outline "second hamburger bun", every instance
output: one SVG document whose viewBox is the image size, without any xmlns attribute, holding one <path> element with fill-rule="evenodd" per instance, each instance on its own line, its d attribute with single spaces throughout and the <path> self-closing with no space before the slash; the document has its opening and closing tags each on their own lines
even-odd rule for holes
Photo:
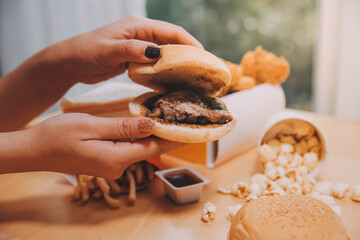
<svg viewBox="0 0 360 240">
<path fill-rule="evenodd" d="M 230 84 L 230 72 L 226 65 L 218 58 L 209 52 L 192 46 L 184 45 L 163 45 L 161 48 L 161 56 L 157 62 L 147 64 L 133 63 L 129 63 L 128 74 L 132 81 L 145 86 L 151 88 L 160 93 L 172 92 L 180 89 L 183 90 L 190 90 L 208 96 L 217 96 L 220 92 L 222 88 Z"/>
<path fill-rule="evenodd" d="M 301 195 L 285 195 L 281 196 L 277 196 L 261 198 L 252 201 L 243 206 L 236 215 L 231 225 L 229 236 L 229 240 L 286 240 L 347 240 L 347 235 L 346 230 L 342 222 L 331 208 L 324 203 L 314 198 Z"/>
<path fill-rule="evenodd" d="M 206 125 L 186 124 L 176 123 L 178 124 L 168 123 L 154 119 L 156 125 L 154 135 L 164 139 L 180 142 L 187 143 L 196 143 L 214 141 L 219 139 L 227 134 L 235 127 L 236 122 L 237 118 L 233 115 L 233 120 L 225 124 L 212 124 Z M 144 104 L 146 100 L 159 94 L 154 92 L 150 92 L 139 96 L 132 101 L 129 105 L 129 110 L 133 116 L 146 116 L 148 109 Z"/>
</svg>

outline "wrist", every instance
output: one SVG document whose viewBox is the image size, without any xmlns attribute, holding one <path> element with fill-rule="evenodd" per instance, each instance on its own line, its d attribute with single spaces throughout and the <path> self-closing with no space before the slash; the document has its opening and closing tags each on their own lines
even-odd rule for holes
<svg viewBox="0 0 360 240">
<path fill-rule="evenodd" d="M 58 86 L 66 91 L 74 85 L 79 82 L 78 76 L 76 76 L 76 70 L 71 62 L 71 58 L 66 50 L 66 45 L 61 42 L 50 45 L 33 56 L 34 60 L 36 64 L 35 68 L 39 70 L 39 74 L 41 74 L 46 81 L 51 81 L 51 84 Z"/>
<path fill-rule="evenodd" d="M 19 131 L 4 133 L 0 133 L 0 173 L 10 173 L 30 171 L 40 170 L 39 165 L 35 163 L 40 159 L 34 147 L 33 142 L 32 136 L 33 129 Z"/>
</svg>

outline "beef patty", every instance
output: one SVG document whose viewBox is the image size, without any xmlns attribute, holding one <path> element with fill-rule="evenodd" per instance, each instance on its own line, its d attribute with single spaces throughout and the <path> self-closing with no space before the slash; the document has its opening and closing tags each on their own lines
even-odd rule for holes
<svg viewBox="0 0 360 240">
<path fill-rule="evenodd" d="M 161 119 L 168 123 L 176 122 L 181 123 L 205 125 L 208 124 L 224 124 L 232 120 L 232 116 L 222 101 L 218 98 L 199 95 L 190 91 L 180 91 L 165 95 L 160 95 L 148 99 L 144 104 L 148 110 L 146 114 L 147 117 Z"/>
</svg>

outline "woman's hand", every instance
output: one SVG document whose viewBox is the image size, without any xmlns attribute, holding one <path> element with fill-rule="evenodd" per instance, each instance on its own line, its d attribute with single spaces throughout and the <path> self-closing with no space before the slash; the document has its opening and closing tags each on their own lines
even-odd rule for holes
<svg viewBox="0 0 360 240">
<path fill-rule="evenodd" d="M 161 21 L 131 16 L 95 30 L 54 44 L 44 49 L 28 59 L 13 71 L 0 79 L 0 132 L 17 130 L 57 101 L 75 84 L 80 82 L 92 84 L 109 79 L 124 72 L 128 62 L 150 63 L 156 61 L 161 54 L 158 44 L 187 44 L 202 48 L 201 44 L 181 27 Z"/>
<path fill-rule="evenodd" d="M 61 61 L 58 69 L 64 69 L 72 75 L 68 77 L 76 83 L 79 82 L 91 84 L 106 80 L 120 74 L 125 73 L 127 62 L 148 63 L 156 61 L 160 56 L 161 49 L 158 44 L 182 44 L 191 45 L 202 48 L 202 45 L 193 37 L 181 27 L 166 22 L 135 16 L 131 16 L 84 34 L 79 35 L 75 37 L 51 46 L 47 51 L 49 52 L 51 61 Z"/>
<path fill-rule="evenodd" d="M 54 117 L 47 120 L 35 128 L 20 132 L 8 133 L 0 134 L 0 173 L 30 171 L 52 171 L 76 174 L 84 174 L 115 179 L 121 176 L 126 168 L 134 162 L 150 158 L 184 145 L 181 143 L 173 142 L 150 136 L 153 133 L 155 125 L 152 119 L 146 118 L 104 118 L 96 117 L 85 114 L 70 113 Z"/>
</svg>

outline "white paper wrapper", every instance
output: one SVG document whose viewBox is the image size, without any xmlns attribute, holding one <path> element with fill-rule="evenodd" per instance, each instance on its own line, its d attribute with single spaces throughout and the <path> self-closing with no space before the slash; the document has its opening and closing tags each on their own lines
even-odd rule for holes
<svg viewBox="0 0 360 240">
<path fill-rule="evenodd" d="M 222 98 L 229 110 L 238 117 L 237 123 L 234 129 L 227 135 L 218 141 L 208 143 L 208 156 L 207 167 L 212 167 L 256 145 L 262 130 L 269 119 L 275 114 L 285 109 L 285 97 L 283 89 L 280 85 L 262 84 L 251 89 L 242 91 L 226 96 Z"/>
<path fill-rule="evenodd" d="M 258 150 L 263 143 L 270 139 L 274 138 L 280 131 L 285 132 L 287 131 L 287 126 L 292 124 L 296 122 L 301 122 L 303 121 L 311 125 L 315 130 L 319 138 L 321 149 L 319 160 L 319 164 L 317 166 L 310 174 L 313 178 L 320 174 L 324 166 L 328 152 L 328 142 L 326 137 L 322 129 L 313 121 L 309 118 L 303 116 L 299 113 L 291 110 L 285 110 L 274 115 L 266 124 L 258 140 Z"/>
</svg>

